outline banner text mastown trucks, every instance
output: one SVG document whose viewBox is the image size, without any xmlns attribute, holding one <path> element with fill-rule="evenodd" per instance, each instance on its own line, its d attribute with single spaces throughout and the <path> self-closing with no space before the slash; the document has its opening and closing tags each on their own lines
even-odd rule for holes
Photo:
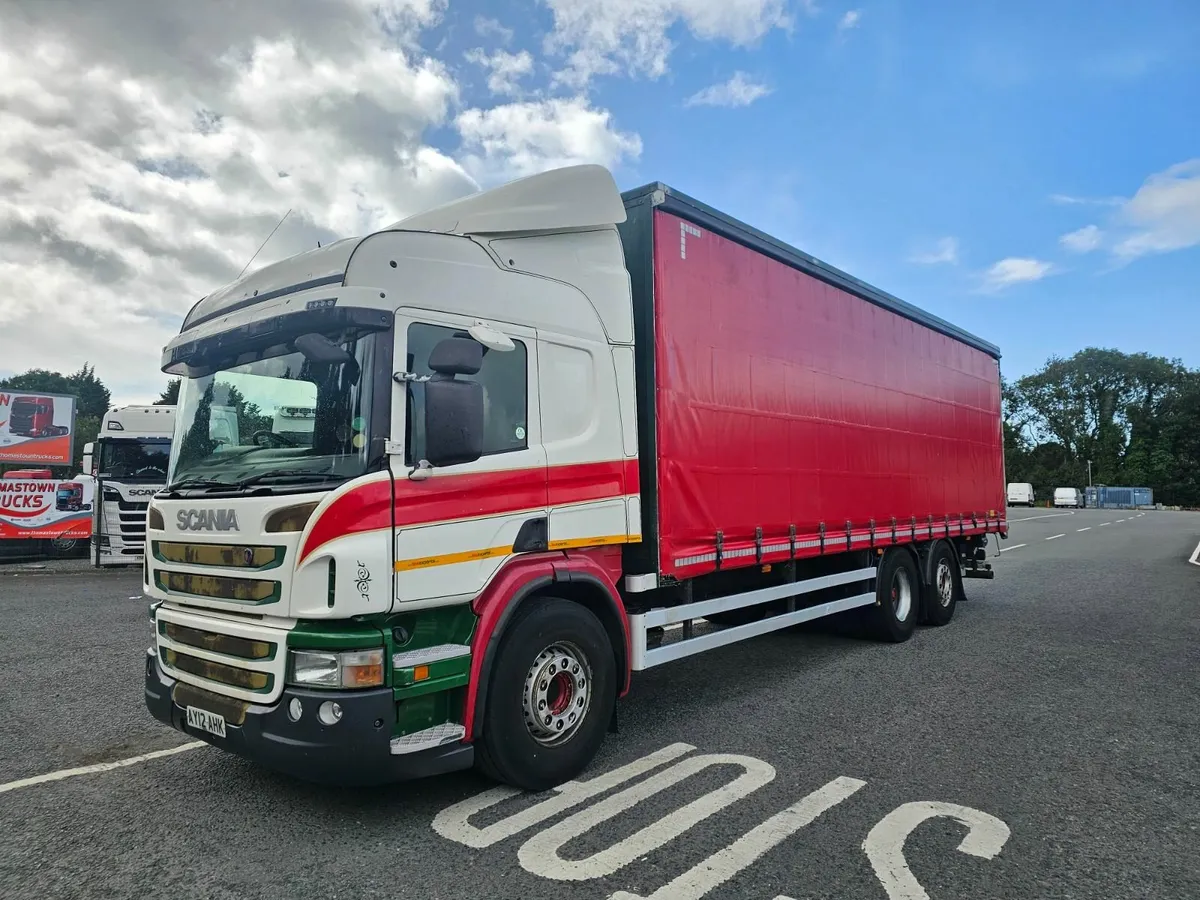
<svg viewBox="0 0 1200 900">
<path fill-rule="evenodd" d="M 882 641 L 905 641 L 919 622 L 944 626 L 954 614 L 963 576 L 991 577 L 989 537 L 1006 532 L 998 350 L 961 330 L 658 183 L 621 195 L 607 170 L 585 165 L 552 171 L 462 199 L 363 238 L 342 240 L 256 271 L 196 303 L 163 355 L 163 370 L 183 377 L 168 486 L 150 504 L 145 591 L 151 596 L 156 641 L 145 660 L 145 699 L 153 716 L 193 736 L 301 778 L 340 783 L 376 783 L 477 765 L 505 783 L 540 790 L 576 777 L 596 753 L 634 672 L 824 616 L 843 614 Z M 242 409 L 242 442 L 220 446 L 208 436 L 212 408 L 222 403 Z M 311 436 L 276 432 L 274 414 L 283 407 L 314 408 Z M 711 678 L 738 678 L 737 670 L 718 663 Z"/>
</svg>

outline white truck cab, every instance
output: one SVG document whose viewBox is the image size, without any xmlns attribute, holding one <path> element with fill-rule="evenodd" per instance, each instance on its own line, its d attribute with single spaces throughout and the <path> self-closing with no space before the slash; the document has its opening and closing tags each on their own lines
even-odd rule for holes
<svg viewBox="0 0 1200 900">
<path fill-rule="evenodd" d="M 141 564 L 144 552 L 146 513 L 151 497 L 165 485 L 176 411 L 176 406 L 158 405 L 130 405 L 112 409 L 103 416 L 98 437 L 90 449 L 85 446 L 85 470 L 95 475 L 98 494 L 93 509 L 92 553 L 94 565 L 101 566 Z"/>
</svg>

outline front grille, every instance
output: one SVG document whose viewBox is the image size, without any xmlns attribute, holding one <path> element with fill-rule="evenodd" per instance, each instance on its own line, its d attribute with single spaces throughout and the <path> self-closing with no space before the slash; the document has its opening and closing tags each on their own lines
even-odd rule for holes
<svg viewBox="0 0 1200 900">
<path fill-rule="evenodd" d="M 117 491 L 105 489 L 103 496 L 104 501 L 117 503 L 119 510 L 123 512 L 146 512 L 149 505 L 149 501 L 142 502 L 132 501 L 125 501 Z"/>
<path fill-rule="evenodd" d="M 248 703 L 214 693 L 184 682 L 178 682 L 172 690 L 172 700 L 178 706 L 185 709 L 189 706 L 194 706 L 223 716 L 228 724 L 239 726 L 243 724 L 249 707 Z"/>
<path fill-rule="evenodd" d="M 154 541 L 152 545 L 153 556 L 162 562 L 202 566 L 264 570 L 278 567 L 283 561 L 286 548 L 271 546 L 242 546 L 223 544 L 198 544 L 162 541 Z"/>
<path fill-rule="evenodd" d="M 249 660 L 266 660 L 273 659 L 278 646 L 272 642 L 254 640 L 192 628 L 171 622 L 160 621 L 159 630 L 161 634 L 175 643 L 182 644 L 207 651 Z"/>
<path fill-rule="evenodd" d="M 203 659 L 164 647 L 161 651 L 164 664 L 170 667 L 219 684 L 256 692 L 269 692 L 273 684 L 273 677 L 270 673 L 250 670 L 236 667 Z"/>
<path fill-rule="evenodd" d="M 160 589 L 168 592 L 186 594 L 193 596 L 259 604 L 277 601 L 281 594 L 281 586 L 279 582 L 256 579 L 203 575 L 170 571 L 157 570 L 154 574 L 156 584 Z"/>
</svg>

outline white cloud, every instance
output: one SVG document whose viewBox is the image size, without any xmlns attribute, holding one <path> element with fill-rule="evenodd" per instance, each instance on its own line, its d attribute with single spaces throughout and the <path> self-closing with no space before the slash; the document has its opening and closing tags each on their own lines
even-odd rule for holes
<svg viewBox="0 0 1200 900">
<path fill-rule="evenodd" d="M 506 44 L 514 38 L 514 31 L 510 28 L 506 27 L 496 19 L 478 15 L 474 18 L 474 29 L 477 35 L 483 38 L 494 38 L 500 42 Z"/>
<path fill-rule="evenodd" d="M 593 108 L 584 97 L 513 103 L 489 109 L 469 109 L 459 114 L 455 121 L 466 151 L 464 162 L 470 172 L 481 181 L 488 182 L 509 174 L 523 176 L 550 168 L 583 163 L 597 163 L 611 167 L 625 160 L 640 157 L 642 146 L 639 136 L 616 131 L 609 111 Z"/>
<path fill-rule="evenodd" d="M 685 106 L 705 106 L 738 107 L 748 106 L 757 100 L 771 93 L 771 88 L 762 83 L 754 81 L 745 72 L 737 71 L 728 81 L 712 85 L 690 96 L 685 102 Z"/>
<path fill-rule="evenodd" d="M 1054 203 L 1061 205 L 1119 206 L 1124 203 L 1124 199 L 1119 197 L 1104 197 L 1096 198 L 1084 197 L 1062 194 L 1052 194 L 1049 199 Z"/>
<path fill-rule="evenodd" d="M 750 46 L 775 29 L 789 29 L 792 23 L 784 0 L 568 0 L 543 0 L 553 13 L 554 27 L 545 44 L 549 52 L 566 54 L 566 66 L 557 76 L 557 83 L 582 88 L 596 75 L 628 74 L 658 77 L 666 73 L 668 59 L 674 46 L 669 34 L 673 29 L 685 30 L 699 40 L 728 42 L 736 46 Z"/>
<path fill-rule="evenodd" d="M 1120 216 L 1122 221 L 1132 226 L 1134 230 L 1116 245 L 1115 252 L 1119 257 L 1130 259 L 1149 254 L 1174 251 L 1200 245 L 1200 157 L 1170 167 L 1164 171 L 1150 176 L 1132 198 L 1123 206 Z"/>
<path fill-rule="evenodd" d="M 998 291 L 1016 284 L 1039 281 L 1052 273 L 1053 268 L 1050 263 L 1032 258 L 1008 257 L 995 263 L 985 272 L 982 286 L 985 291 Z"/>
<path fill-rule="evenodd" d="M 1098 249 L 1101 245 L 1103 238 L 1103 231 L 1093 223 L 1075 231 L 1060 236 L 1060 242 L 1066 249 L 1079 253 L 1087 253 Z"/>
<path fill-rule="evenodd" d="M 515 54 L 500 50 L 490 55 L 481 49 L 474 49 L 465 54 L 468 60 L 489 70 L 488 87 L 491 92 L 498 95 L 516 96 L 521 92 L 520 79 L 533 73 L 534 63 L 532 55 L 527 51 L 523 50 Z"/>
<path fill-rule="evenodd" d="M 959 247 L 957 239 L 953 237 L 943 237 L 937 241 L 933 248 L 925 252 L 914 254 L 909 260 L 913 262 L 926 265 L 949 264 L 957 264 L 959 257 Z"/>
<path fill-rule="evenodd" d="M 861 10 L 849 10 L 840 18 L 837 28 L 841 33 L 855 28 L 860 25 L 862 15 Z"/>
<path fill-rule="evenodd" d="M 477 110 L 456 117 L 460 91 L 448 67 L 419 48 L 423 30 L 437 22 L 445 5 L 439 0 L 262 0 L 242 4 L 158 3 L 150 16 L 143 0 L 110 0 L 101 6 L 82 0 L 0 4 L 0 292 L 0 374 L 36 366 L 72 372 L 88 359 L 122 403 L 155 397 L 162 386 L 159 353 L 196 299 L 232 280 L 289 207 L 294 211 L 255 262 L 257 266 L 340 236 L 368 230 L 476 189 L 472 171 L 495 180 L 580 158 L 612 163 L 639 153 L 640 139 L 617 130 L 609 113 L 578 101 Z M 436 149 L 425 134 L 452 123 L 461 126 L 464 148 Z"/>
</svg>

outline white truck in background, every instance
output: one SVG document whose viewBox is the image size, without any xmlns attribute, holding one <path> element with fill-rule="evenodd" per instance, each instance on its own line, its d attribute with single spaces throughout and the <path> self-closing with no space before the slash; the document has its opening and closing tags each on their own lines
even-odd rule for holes
<svg viewBox="0 0 1200 900">
<path fill-rule="evenodd" d="M 129 405 L 110 410 L 103 418 L 97 440 L 84 448 L 85 471 L 95 475 L 97 495 L 93 508 L 92 559 L 95 566 L 142 564 L 144 552 L 147 510 L 150 498 L 165 486 L 177 407 L 165 405 Z"/>
<path fill-rule="evenodd" d="M 313 443 L 314 424 L 317 411 L 315 407 L 307 406 L 279 406 L 276 411 L 273 420 L 273 433 L 278 436 L 299 446 L 311 447 Z"/>
<path fill-rule="evenodd" d="M 92 559 L 95 566 L 141 564 L 144 556 L 147 510 L 150 499 L 165 486 L 178 407 L 171 405 L 129 405 L 110 410 L 103 418 L 98 439 L 84 446 L 83 471 L 95 480 L 96 498 L 93 508 Z M 211 409 L 209 435 L 214 447 L 235 446 L 239 443 L 239 422 L 237 410 L 229 406 L 216 406 Z"/>
</svg>

